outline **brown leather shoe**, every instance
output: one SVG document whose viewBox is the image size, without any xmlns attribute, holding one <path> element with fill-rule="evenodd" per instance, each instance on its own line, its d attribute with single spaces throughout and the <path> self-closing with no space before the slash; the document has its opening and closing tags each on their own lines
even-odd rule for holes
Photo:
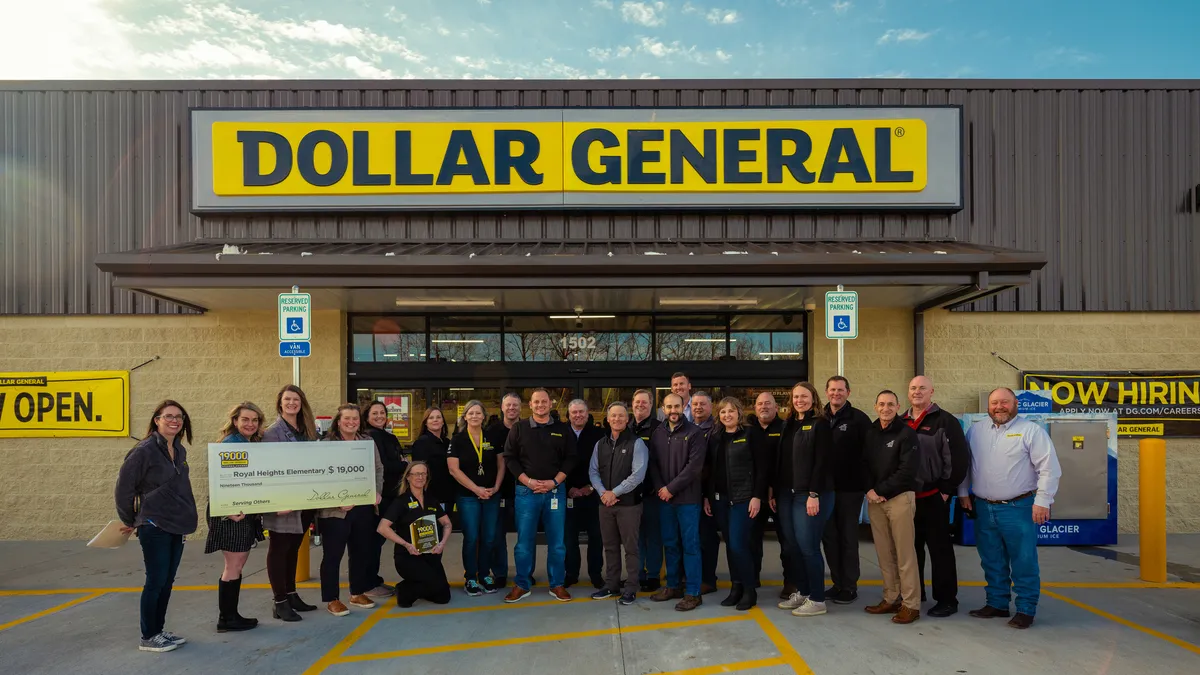
<svg viewBox="0 0 1200 675">
<path fill-rule="evenodd" d="M 511 590 L 504 599 L 504 603 L 515 603 L 527 597 L 531 594 L 530 590 L 521 588 L 518 586 L 514 585 Z"/>
<path fill-rule="evenodd" d="M 696 608 L 702 604 L 702 600 L 701 596 L 685 595 L 675 606 L 675 611 L 689 611 Z"/>
<path fill-rule="evenodd" d="M 1008 626 L 1019 629 L 1025 629 L 1030 627 L 1034 621 L 1034 617 L 1029 615 L 1018 612 L 1007 623 Z"/>
<path fill-rule="evenodd" d="M 892 618 L 892 622 L 898 624 L 910 624 L 916 621 L 920 618 L 920 611 L 903 606 L 901 607 Z"/>
<path fill-rule="evenodd" d="M 342 616 L 346 616 L 350 614 L 350 610 L 340 600 L 337 599 L 327 604 L 327 609 L 332 615 L 341 617 Z"/>
<path fill-rule="evenodd" d="M 563 585 L 549 589 L 549 594 L 557 600 L 564 602 L 570 601 L 572 597 Z"/>
<path fill-rule="evenodd" d="M 870 614 L 876 615 L 891 614 L 897 613 L 902 607 L 902 602 L 898 600 L 892 604 L 881 600 L 878 604 L 865 607 L 864 611 Z"/>
<path fill-rule="evenodd" d="M 684 592 L 680 589 L 663 586 L 651 596 L 651 600 L 655 602 L 661 602 L 673 599 L 679 599 L 684 597 Z"/>
<path fill-rule="evenodd" d="M 979 609 L 969 611 L 969 616 L 988 619 L 993 618 L 1006 618 L 1010 616 L 1009 610 L 996 608 L 989 605 L 986 605 Z"/>
<path fill-rule="evenodd" d="M 352 595 L 349 600 L 350 604 L 353 606 L 364 609 L 372 609 L 377 605 L 369 597 L 363 594 L 359 594 L 357 595 Z"/>
</svg>

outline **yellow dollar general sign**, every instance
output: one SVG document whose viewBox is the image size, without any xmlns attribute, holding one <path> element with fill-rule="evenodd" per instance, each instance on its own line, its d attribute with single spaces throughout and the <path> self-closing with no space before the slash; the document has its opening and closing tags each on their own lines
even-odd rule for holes
<svg viewBox="0 0 1200 675">
<path fill-rule="evenodd" d="M 129 371 L 91 371 L 77 372 L 0 373 L 0 437 L 124 437 L 129 435 Z"/>
<path fill-rule="evenodd" d="M 961 107 L 722 108 L 439 110 L 192 110 L 194 177 L 193 208 L 198 211 L 549 208 L 738 207 L 959 209 L 962 201 Z"/>
</svg>

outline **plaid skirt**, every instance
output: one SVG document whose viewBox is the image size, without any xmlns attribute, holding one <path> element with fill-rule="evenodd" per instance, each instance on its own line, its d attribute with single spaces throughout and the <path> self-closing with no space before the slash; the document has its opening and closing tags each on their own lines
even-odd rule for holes
<svg viewBox="0 0 1200 675">
<path fill-rule="evenodd" d="M 204 553 L 207 554 L 217 551 L 238 552 L 248 552 L 254 547 L 255 542 L 264 540 L 261 517 L 257 514 L 247 516 L 239 522 L 235 522 L 222 517 L 208 517 L 209 528 Z"/>
</svg>

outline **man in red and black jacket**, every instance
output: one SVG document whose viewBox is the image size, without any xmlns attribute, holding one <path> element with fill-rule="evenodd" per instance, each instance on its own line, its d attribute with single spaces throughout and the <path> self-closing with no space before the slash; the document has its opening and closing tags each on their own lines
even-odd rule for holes
<svg viewBox="0 0 1200 675">
<path fill-rule="evenodd" d="M 930 379 L 924 376 L 917 376 L 910 381 L 908 395 L 911 407 L 901 419 L 916 432 L 922 473 L 926 473 L 916 494 L 915 543 L 920 574 L 921 600 L 925 601 L 924 579 L 925 547 L 929 549 L 932 571 L 932 593 L 935 604 L 926 615 L 933 617 L 949 617 L 958 611 L 956 559 L 951 538 L 948 499 L 954 495 L 970 469 L 970 451 L 959 420 L 952 414 L 939 408 L 933 401 L 934 388 Z"/>
</svg>

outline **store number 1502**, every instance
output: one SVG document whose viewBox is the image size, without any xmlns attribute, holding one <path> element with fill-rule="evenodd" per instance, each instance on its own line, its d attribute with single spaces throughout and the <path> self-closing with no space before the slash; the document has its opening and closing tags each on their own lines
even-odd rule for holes
<svg viewBox="0 0 1200 675">
<path fill-rule="evenodd" d="M 579 350 L 596 348 L 596 337 L 590 336 L 574 335 L 576 336 L 563 336 L 560 340 L 560 344 L 563 349 Z"/>
</svg>

